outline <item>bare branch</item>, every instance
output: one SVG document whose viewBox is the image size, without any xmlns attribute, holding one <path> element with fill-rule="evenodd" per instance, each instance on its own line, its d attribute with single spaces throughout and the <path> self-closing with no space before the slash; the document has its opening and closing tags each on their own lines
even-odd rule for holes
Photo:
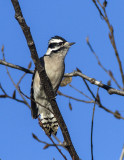
<svg viewBox="0 0 124 160">
<path fill-rule="evenodd" d="M 45 144 L 44 149 L 48 148 L 48 147 L 52 146 L 56 147 L 54 146 L 60 146 L 64 148 L 65 149 L 66 149 L 64 143 L 63 143 L 59 141 L 59 144 L 50 144 L 46 142 L 41 140 L 33 133 L 32 134 L 33 138 L 39 142 Z M 55 135 L 54 134 L 54 136 L 55 136 Z"/>
<path fill-rule="evenodd" d="M 99 58 L 96 54 L 91 45 L 89 41 L 89 39 L 87 36 L 86 40 L 87 44 L 89 47 L 92 53 L 93 53 L 97 60 L 99 66 L 109 75 L 118 87 L 119 89 L 123 89 L 122 88 L 118 83 L 116 79 L 114 77 L 111 71 L 107 70 L 102 64 L 99 59 Z"/>
<path fill-rule="evenodd" d="M 19 90 L 12 78 L 8 70 L 8 67 L 7 69 L 7 73 L 10 79 L 15 87 L 22 98 L 25 103 L 28 107 L 30 110 L 31 108 L 27 101 L 26 100 L 19 91 Z"/>
<path fill-rule="evenodd" d="M 92 99 L 81 91 L 76 88 L 70 84 L 69 85 L 69 86 L 84 96 L 92 101 L 94 100 Z"/>
<path fill-rule="evenodd" d="M 20 93 L 28 99 L 33 101 L 37 104 L 41 106 L 53 114 L 54 114 L 50 109 L 43 105 L 42 105 L 38 102 L 33 99 L 32 99 L 25 94 L 23 94 L 25 93 L 21 91 L 20 86 L 19 89 Z M 43 97 L 43 99 L 44 99 L 44 98 Z"/>
<path fill-rule="evenodd" d="M 31 107 L 30 106 L 23 96 L 20 92 L 17 86 L 13 80 L 10 74 L 7 66 L 6 67 L 7 73 L 11 81 L 20 95 L 26 105 L 27 105 L 30 110 Z M 4 62 L 5 61 L 4 48 L 3 46 L 2 48 L 2 53 Z M 14 99 L 14 98 L 13 97 L 13 99 Z M 17 99 L 17 101 L 18 101 L 18 100 Z M 22 101 L 22 103 L 23 103 L 23 102 Z"/>
<path fill-rule="evenodd" d="M 115 52 L 116 57 L 120 70 L 122 79 L 123 87 L 124 89 L 124 77 L 123 70 L 121 62 L 118 51 L 116 45 L 114 35 L 114 31 L 113 27 L 110 23 L 106 12 L 105 6 L 101 4 L 99 0 L 97 0 L 98 3 L 102 9 L 104 13 L 104 15 L 102 14 L 100 14 L 103 18 L 108 26 L 110 33 L 109 34 L 109 38 Z M 92 0 L 94 3 L 99 12 L 100 12 L 98 5 L 96 5 L 96 0 Z"/>
<path fill-rule="evenodd" d="M 78 71 L 75 71 L 71 73 L 67 73 L 63 76 L 68 77 L 77 76 L 81 76 L 79 77 L 83 78 L 87 80 L 92 84 L 96 85 L 106 90 L 107 90 L 107 91 L 111 96 L 111 94 L 115 94 L 119 95 L 124 96 L 124 91 L 121 91 L 113 88 L 109 86 L 102 83 L 102 82 L 95 80 L 97 79 L 91 78 L 85 75 Z"/>
<path fill-rule="evenodd" d="M 18 87 L 19 85 L 20 84 L 22 80 L 25 76 L 27 73 L 24 73 L 20 79 L 17 84 Z M 28 69 L 32 68 L 31 67 L 31 61 L 28 65 Z"/>
<path fill-rule="evenodd" d="M 68 98 L 71 99 L 81 102 L 88 103 L 95 103 L 101 108 L 107 112 L 113 115 L 114 115 L 115 118 L 120 119 L 124 119 L 124 117 L 122 117 L 118 111 L 116 111 L 114 112 L 105 107 L 101 104 L 101 102 L 96 100 L 96 102 L 92 100 L 93 101 L 86 101 L 78 99 L 75 98 L 64 94 L 59 91 L 58 90 L 58 94 Z M 92 91 L 91 90 L 89 91 L 93 94 L 91 95 L 94 95 Z M 93 96 L 94 98 L 95 99 L 96 99 L 95 96 Z"/>
<path fill-rule="evenodd" d="M 0 98 L 7 98 L 12 99 L 16 101 L 27 105 L 25 102 L 25 101 L 15 98 L 17 97 L 10 96 L 6 93 L 1 84 L 0 83 L 0 88 L 4 94 L 5 95 L 0 95 Z"/>
<path fill-rule="evenodd" d="M 26 73 L 33 74 L 34 72 L 34 71 L 27 69 L 18 65 L 15 65 L 11 63 L 9 63 L 5 61 L 0 59 L 0 64 L 3 65 L 16 69 L 23 71 Z"/>
<path fill-rule="evenodd" d="M 71 156 L 75 158 L 75 160 L 79 160 L 79 157 L 72 143 L 67 127 L 61 114 L 58 107 L 56 102 L 55 99 L 55 95 L 50 81 L 46 74 L 46 73 L 43 67 L 40 62 L 40 60 L 38 56 L 34 42 L 32 36 L 30 32 L 30 28 L 28 27 L 22 14 L 20 6 L 18 0 L 11 0 L 12 3 L 15 10 L 15 17 L 21 27 L 27 41 L 28 46 L 30 50 L 31 56 L 36 68 L 37 68 L 39 75 L 41 84 L 44 86 L 44 90 L 48 98 L 53 110 L 55 116 L 62 131 L 62 133 L 64 137 L 65 142 L 69 145 L 68 150 Z"/>
<path fill-rule="evenodd" d="M 5 95 L 7 95 L 7 94 L 3 88 L 1 84 L 0 83 L 0 88 Z"/>
<path fill-rule="evenodd" d="M 80 102 L 89 103 L 95 103 L 95 101 L 91 100 L 92 101 L 87 101 L 75 98 L 76 97 L 69 96 L 65 94 L 61 93 L 63 92 L 57 91 L 57 93 L 61 96 L 63 96 L 67 98 L 75 100 Z"/>
<path fill-rule="evenodd" d="M 0 95 L 0 98 L 7 98 L 12 99 L 16 101 L 24 104 L 27 105 L 25 102 L 25 101 L 15 98 L 12 97 L 8 95 Z"/>
<path fill-rule="evenodd" d="M 114 115 L 115 118 L 120 119 L 124 119 L 124 117 L 122 117 L 118 111 L 116 111 L 114 112 L 108 109 L 101 104 L 100 99 L 97 98 L 97 100 L 94 94 L 87 83 L 83 77 L 82 77 L 85 84 L 87 88 L 91 94 L 94 99 L 95 99 L 95 104 L 96 102 L 98 106 L 103 109 L 109 113 Z M 81 72 L 77 67 L 78 72 L 81 73 Z M 100 81 L 100 83 L 101 83 L 101 82 Z"/>
<path fill-rule="evenodd" d="M 94 159 L 93 156 L 93 131 L 94 117 L 95 107 L 95 103 L 94 103 L 93 111 L 92 118 L 91 131 L 91 152 L 92 160 Z M 98 94 L 99 88 L 98 86 L 97 92 L 96 99 L 95 97 L 95 101 L 96 103 L 96 100 L 99 101 L 98 98 Z"/>
<path fill-rule="evenodd" d="M 64 74 L 64 77 L 71 77 L 78 76 L 83 78 L 87 80 L 92 84 L 94 84 L 108 91 L 109 94 L 117 94 L 123 96 L 124 96 L 124 92 L 113 88 L 100 82 L 99 81 L 94 79 L 95 78 L 91 78 L 83 74 L 78 71 L 73 71 L 75 72 L 69 73 Z M 5 61 L 0 60 L 1 61 L 2 61 L 3 65 L 8 66 L 12 68 L 17 69 L 23 71 L 27 73 L 33 74 L 34 71 L 26 69 L 26 68 L 21 67 L 17 65 L 14 65 L 10 63 L 5 62 Z"/>
<path fill-rule="evenodd" d="M 96 0 L 92 0 L 99 12 L 101 17 L 105 17 L 104 16 L 102 13 L 102 12 L 96 2 Z"/>
</svg>

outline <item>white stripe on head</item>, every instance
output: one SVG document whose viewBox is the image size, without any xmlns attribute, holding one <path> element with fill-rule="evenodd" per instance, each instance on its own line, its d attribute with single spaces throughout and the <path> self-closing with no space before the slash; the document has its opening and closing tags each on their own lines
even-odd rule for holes
<svg viewBox="0 0 124 160">
<path fill-rule="evenodd" d="M 49 41 L 49 45 L 51 43 L 59 43 L 64 41 L 60 39 L 52 39 Z"/>
<path fill-rule="evenodd" d="M 50 55 L 52 51 L 55 51 L 61 48 L 62 47 L 58 46 L 54 48 L 48 48 L 46 54 L 46 55 Z"/>
<path fill-rule="evenodd" d="M 51 47 L 50 49 L 49 47 L 45 55 L 50 55 L 52 51 Z"/>
</svg>

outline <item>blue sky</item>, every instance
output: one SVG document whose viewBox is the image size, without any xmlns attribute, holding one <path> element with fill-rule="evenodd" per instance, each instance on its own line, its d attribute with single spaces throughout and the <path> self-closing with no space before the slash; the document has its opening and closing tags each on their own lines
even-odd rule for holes
<svg viewBox="0 0 124 160">
<path fill-rule="evenodd" d="M 98 12 L 92 1 L 80 0 L 76 1 L 66 0 L 61 1 L 53 0 L 39 1 L 41 0 L 32 1 L 27 0 L 23 1 L 19 1 L 22 11 L 27 23 L 30 27 L 33 38 L 34 39 L 39 56 L 43 56 L 47 48 L 48 41 L 52 36 L 57 35 L 61 36 L 71 42 L 77 42 L 70 50 L 65 60 L 66 68 L 65 72 L 71 72 L 78 67 L 83 73 L 100 81 L 106 84 L 110 77 L 99 67 L 95 58 L 92 54 L 86 43 L 86 37 L 89 36 L 90 41 L 101 62 L 107 69 L 112 71 L 120 85 L 122 85 L 119 69 L 115 54 L 108 37 L 108 28 L 104 21 L 100 17 Z M 32 138 L 32 132 L 36 134 L 40 139 L 50 143 L 49 139 L 47 138 L 45 134 L 39 126 L 38 121 L 31 118 L 31 113 L 27 106 L 8 99 L 0 99 L 0 124 L 1 128 L 0 133 L 0 158 L 3 160 L 35 160 L 33 159 L 42 160 L 51 160 L 54 158 L 58 160 L 63 158 L 53 146 L 43 151 L 44 145 L 39 143 Z M 117 160 L 119 159 L 124 142 L 124 121 L 116 119 L 110 114 L 96 106 L 94 121 L 94 131 L 93 135 L 94 155 L 94 160 Z M 72 107 L 72 111 L 69 110 L 69 100 L 66 98 L 58 96 L 57 101 L 62 114 L 67 125 L 74 145 L 79 156 L 84 160 L 91 160 L 90 145 L 91 124 L 92 116 L 93 104 L 88 104 L 77 102 L 70 100 Z M 27 67 L 31 59 L 29 50 L 27 46 L 25 38 L 20 27 L 14 17 L 14 8 L 9 0 L 4 1 L 0 1 L 0 48 L 4 44 L 5 50 L 6 61 L 25 67 Z M 109 19 L 114 28 L 114 31 L 117 48 L 123 65 L 124 53 L 123 55 L 124 47 L 123 41 L 124 33 L 124 8 L 123 10 L 124 1 L 109 0 L 106 10 L 108 14 Z M 99 93 L 102 104 L 113 111 L 118 110 L 124 116 L 124 109 L 123 107 L 124 101 L 123 97 L 115 95 L 109 95 L 105 90 L 100 89 Z M 6 72 L 5 66 L 0 66 L 0 82 L 8 94 L 12 95 L 14 88 Z M 30 85 L 32 76 L 27 74 L 27 75 L 23 80 L 20 86 L 23 91 L 28 95 L 30 95 Z M 71 84 L 85 93 L 90 96 L 81 78 L 74 77 Z M 64 93 L 81 99 L 86 99 L 68 86 L 59 89 Z M 17 83 L 20 78 L 23 74 L 23 72 L 9 68 L 11 75 L 16 83 Z M 62 150 L 68 160 L 72 159 L 66 151 Z M 60 129 L 59 129 L 57 136 L 62 140 L 63 140 Z M 97 86 L 90 85 L 96 95 Z M 117 88 L 113 81 L 111 86 Z M 33 64 L 31 69 L 35 69 Z M 0 54 L 0 59 L 2 58 L 2 54 Z M 17 97 L 20 98 L 20 97 L 17 93 Z"/>
</svg>

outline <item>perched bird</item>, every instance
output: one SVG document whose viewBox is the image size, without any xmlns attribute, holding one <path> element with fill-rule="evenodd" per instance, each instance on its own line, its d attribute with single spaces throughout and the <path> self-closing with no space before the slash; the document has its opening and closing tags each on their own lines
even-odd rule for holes
<svg viewBox="0 0 124 160">
<path fill-rule="evenodd" d="M 64 60 L 67 53 L 69 49 L 74 43 L 70 43 L 68 42 L 63 38 L 59 36 L 54 36 L 56 37 L 53 37 L 49 40 L 48 47 L 46 54 L 42 57 L 40 59 L 42 65 L 45 69 L 47 75 L 50 80 L 55 94 L 56 94 L 64 74 L 65 68 Z M 51 106 L 44 91 L 43 87 L 40 83 L 40 80 L 38 72 L 36 68 L 35 69 L 32 80 L 31 89 L 31 107 L 32 117 L 34 118 L 38 118 L 40 115 L 40 120 L 46 133 L 50 135 L 52 134 L 56 135 L 58 128 L 58 123 L 56 119 L 52 113 L 50 111 L 54 112 L 53 111 Z"/>
</svg>

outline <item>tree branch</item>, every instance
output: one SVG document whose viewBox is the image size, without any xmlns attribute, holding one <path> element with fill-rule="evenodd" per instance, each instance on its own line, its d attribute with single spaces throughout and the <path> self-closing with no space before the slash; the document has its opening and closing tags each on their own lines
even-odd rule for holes
<svg viewBox="0 0 124 160">
<path fill-rule="evenodd" d="M 99 0 L 97 0 L 98 3 L 102 9 L 104 13 L 104 14 L 105 15 L 101 14 L 101 10 L 99 8 L 97 4 L 96 6 L 96 0 L 92 0 L 98 10 L 100 14 L 103 18 L 108 26 L 110 33 L 109 34 L 109 38 L 115 52 L 116 57 L 119 67 L 121 75 L 123 86 L 123 90 L 124 88 L 124 77 L 123 70 L 121 62 L 118 51 L 116 45 L 114 35 L 114 31 L 113 27 L 110 23 L 106 12 L 105 6 L 101 4 Z"/>
<path fill-rule="evenodd" d="M 95 103 L 94 104 L 92 118 L 91 131 L 91 152 L 92 160 L 94 159 L 93 154 L 93 129 L 94 119 L 95 107 Z M 96 101 L 100 101 L 99 100 L 98 96 L 99 98 L 98 94 L 99 88 L 98 86 L 97 93 L 95 100 L 96 103 Z"/>
<path fill-rule="evenodd" d="M 15 17 L 17 20 L 20 26 L 21 27 L 27 41 L 28 46 L 30 50 L 31 56 L 36 68 L 37 68 L 39 75 L 40 79 L 40 83 L 44 86 L 44 90 L 48 98 L 51 105 L 56 118 L 57 118 L 58 123 L 62 131 L 62 133 L 64 137 L 64 139 L 68 146 L 68 148 L 67 148 L 72 158 L 74 157 L 75 160 L 79 160 L 79 156 L 78 156 L 74 147 L 71 140 L 67 127 L 61 114 L 58 107 L 56 102 L 55 100 L 55 96 L 54 92 L 52 88 L 52 86 L 49 79 L 48 78 L 44 69 L 40 62 L 40 60 L 38 56 L 34 42 L 30 32 L 30 28 L 28 27 L 22 14 L 20 6 L 18 0 L 11 0 L 12 3 L 15 10 Z"/>
<path fill-rule="evenodd" d="M 111 95 L 111 94 L 115 94 L 119 95 L 124 96 L 124 91 L 121 91 L 113 88 L 109 86 L 102 83 L 102 82 L 95 80 L 97 79 L 91 78 L 85 75 L 78 71 L 75 71 L 71 73 L 67 73 L 63 76 L 67 77 L 78 76 L 79 76 L 87 80 L 92 84 L 96 85 L 104 89 Z"/>
<path fill-rule="evenodd" d="M 26 73 L 33 74 L 34 72 L 34 71 L 27 69 L 18 65 L 15 65 L 11 63 L 9 63 L 5 61 L 0 59 L 0 64 L 3 65 L 16 69 L 23 71 Z"/>
<path fill-rule="evenodd" d="M 39 142 L 45 144 L 44 148 L 42 149 L 45 149 L 51 146 L 55 146 L 53 147 L 58 146 L 60 146 L 64 148 L 65 149 L 66 149 L 64 144 L 61 142 L 58 144 L 50 144 L 46 142 L 41 140 L 33 133 L 32 134 L 33 138 Z"/>
<path fill-rule="evenodd" d="M 16 96 L 13 96 L 15 91 L 15 89 L 12 96 L 10 96 L 6 93 L 1 84 L 0 83 L 0 88 L 4 94 L 0 95 L 0 98 L 7 98 L 12 99 L 16 101 L 24 104 L 27 105 L 25 101 L 21 100 L 16 98 Z"/>
<path fill-rule="evenodd" d="M 124 91 L 121 91 L 116 89 L 104 84 L 101 82 L 100 82 L 94 78 L 89 77 L 78 71 L 73 71 L 75 72 L 69 73 L 64 74 L 64 77 L 74 77 L 78 76 L 89 81 L 90 83 L 98 86 L 108 91 L 109 94 L 115 94 L 119 95 L 124 96 Z M 0 60 L 0 64 L 10 67 L 16 69 L 23 71 L 27 73 L 32 74 L 35 72 L 33 71 L 20 66 L 12 64 L 2 60 Z"/>
<path fill-rule="evenodd" d="M 67 98 L 72 99 L 76 101 L 87 103 L 95 103 L 95 101 L 91 100 L 92 101 L 87 101 L 75 98 L 76 97 L 69 96 L 65 94 L 61 93 L 63 92 L 57 91 L 57 93 L 61 96 L 63 96 Z"/>
<path fill-rule="evenodd" d="M 99 59 L 99 58 L 94 51 L 89 41 L 89 39 L 87 36 L 86 40 L 87 44 L 89 47 L 91 51 L 94 55 L 95 56 L 99 66 L 108 74 L 118 87 L 120 89 L 122 89 L 122 87 L 120 86 L 115 78 L 110 70 L 107 70 L 102 64 Z"/>
</svg>

